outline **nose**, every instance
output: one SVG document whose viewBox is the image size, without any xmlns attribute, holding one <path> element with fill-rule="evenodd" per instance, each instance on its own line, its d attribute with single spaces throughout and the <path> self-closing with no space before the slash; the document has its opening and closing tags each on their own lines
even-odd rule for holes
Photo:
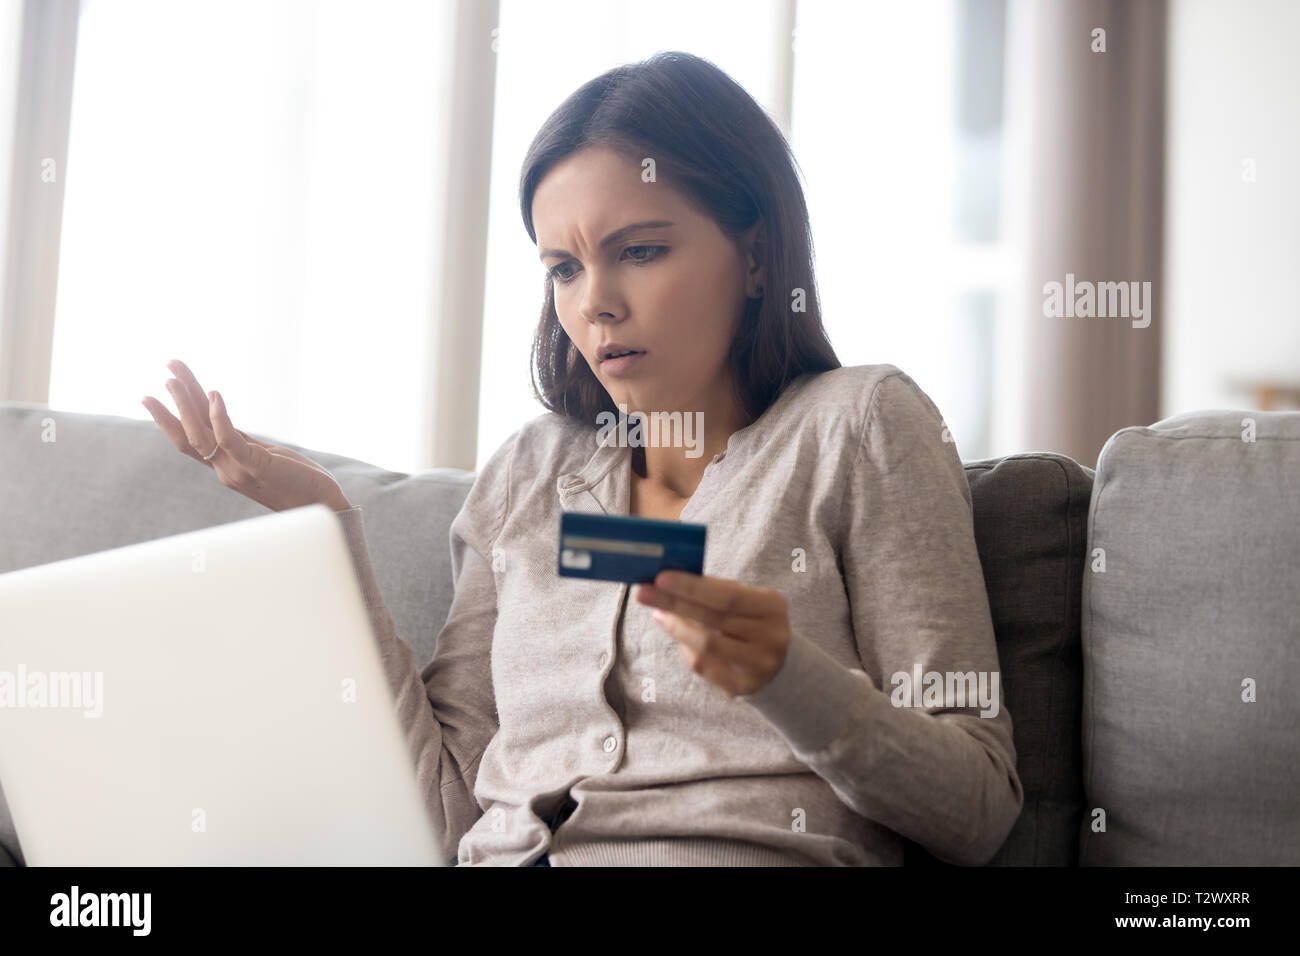
<svg viewBox="0 0 1300 956">
<path fill-rule="evenodd" d="M 578 308 L 578 315 L 587 322 L 602 323 L 618 321 L 617 316 L 620 312 L 617 306 L 617 298 L 613 285 L 615 278 L 611 270 L 604 270 L 598 266 L 587 267 L 582 296 Z"/>
</svg>

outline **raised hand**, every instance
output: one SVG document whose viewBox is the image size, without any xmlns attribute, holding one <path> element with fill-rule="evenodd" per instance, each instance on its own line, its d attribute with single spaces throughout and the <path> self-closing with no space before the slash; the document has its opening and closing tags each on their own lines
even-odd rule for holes
<svg viewBox="0 0 1300 956">
<path fill-rule="evenodd" d="M 180 413 L 179 420 L 157 399 L 147 395 L 141 402 L 178 450 L 213 469 L 223 485 L 275 511 L 323 502 L 336 510 L 345 510 L 351 507 L 337 482 L 325 468 L 295 451 L 254 439 L 234 427 L 219 392 L 205 393 L 192 371 L 181 360 L 174 360 L 167 365 L 175 377 L 165 384 Z"/>
</svg>

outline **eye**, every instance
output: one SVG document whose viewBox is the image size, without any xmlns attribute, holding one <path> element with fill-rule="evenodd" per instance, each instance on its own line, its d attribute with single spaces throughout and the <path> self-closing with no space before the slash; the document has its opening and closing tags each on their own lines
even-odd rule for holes
<svg viewBox="0 0 1300 956">
<path fill-rule="evenodd" d="M 667 246 L 643 245 L 636 245 L 625 248 L 624 253 L 640 250 L 650 254 L 642 256 L 633 256 L 628 260 L 636 264 L 645 264 L 660 258 L 667 252 Z M 561 274 L 560 270 L 570 265 L 569 261 L 558 264 L 547 271 L 547 276 L 554 281 L 563 284 L 572 280 L 574 274 Z"/>
<path fill-rule="evenodd" d="M 553 280 L 562 283 L 570 280 L 573 276 L 561 276 L 558 271 L 569 264 L 566 262 L 558 264 L 550 269 L 547 274 Z"/>
<path fill-rule="evenodd" d="M 638 245 L 640 246 L 630 246 L 624 252 L 629 252 L 633 250 L 646 250 L 654 254 L 643 258 L 638 258 L 634 257 L 632 261 L 640 263 L 648 262 L 658 258 L 666 251 L 666 247 L 662 246 Z"/>
</svg>

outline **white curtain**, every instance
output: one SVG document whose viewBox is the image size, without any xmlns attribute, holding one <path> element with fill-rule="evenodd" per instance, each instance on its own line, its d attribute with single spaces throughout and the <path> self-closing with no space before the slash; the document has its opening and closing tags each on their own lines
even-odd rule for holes
<svg viewBox="0 0 1300 956">
<path fill-rule="evenodd" d="M 48 389 L 54 304 L 58 270 L 72 80 L 78 25 L 79 0 L 8 0 L 0 5 L 0 398 L 42 404 Z"/>
<path fill-rule="evenodd" d="M 183 358 L 207 388 L 221 390 L 237 427 L 409 471 L 431 466 L 431 369 L 443 289 L 446 208 L 457 4 L 420 0 L 265 2 L 259 0 L 116 0 L 85 5 L 78 44 L 49 403 L 52 407 L 148 418 L 138 399 L 147 392 L 168 404 L 166 361 Z"/>
</svg>

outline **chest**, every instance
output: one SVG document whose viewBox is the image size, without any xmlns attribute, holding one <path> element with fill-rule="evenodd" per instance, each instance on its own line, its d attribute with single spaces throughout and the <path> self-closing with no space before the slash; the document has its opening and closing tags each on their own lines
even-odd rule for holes
<svg viewBox="0 0 1300 956">
<path fill-rule="evenodd" d="M 674 521 L 680 520 L 680 514 L 690 500 L 653 491 L 651 485 L 643 479 L 633 473 L 631 480 L 629 502 L 629 515 L 661 520 Z"/>
<path fill-rule="evenodd" d="M 570 727 L 590 729 L 591 739 L 575 740 L 576 747 L 602 748 L 613 719 L 642 726 L 645 720 L 716 721 L 717 690 L 684 663 L 678 642 L 652 619 L 652 609 L 636 602 L 627 585 L 557 575 L 557 532 L 563 513 L 555 493 L 540 482 L 536 497 L 515 500 L 493 547 L 500 560 L 494 566 L 498 608 L 491 647 L 491 670 L 500 727 L 534 744 L 555 721 L 561 701 Z M 770 586 L 787 598 L 791 631 L 815 636 L 819 644 L 847 665 L 858 660 L 837 549 L 821 516 L 838 517 L 839 488 L 820 489 L 805 483 L 739 482 L 690 513 L 687 519 L 708 525 L 703 574 L 757 588 Z M 633 499 L 630 514 L 675 521 L 690 500 Z M 574 498 L 575 509 L 593 513 L 611 503 L 585 492 Z M 518 760 L 528 760 L 530 752 L 519 751 Z"/>
</svg>

